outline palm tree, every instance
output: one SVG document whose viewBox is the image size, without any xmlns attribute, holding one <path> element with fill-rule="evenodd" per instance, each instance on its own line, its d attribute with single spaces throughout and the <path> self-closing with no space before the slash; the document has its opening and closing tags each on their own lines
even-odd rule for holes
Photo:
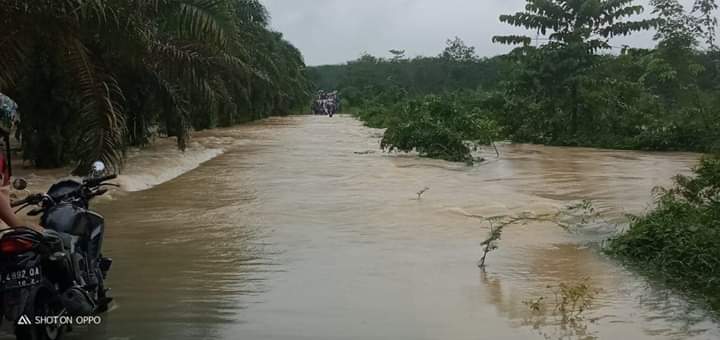
<svg viewBox="0 0 720 340">
<path fill-rule="evenodd" d="M 79 138 L 82 148 L 79 152 L 86 154 L 90 157 L 103 160 L 116 165 L 121 161 L 120 147 L 123 129 L 123 116 L 121 107 L 122 93 L 116 81 L 97 59 L 84 39 L 83 32 L 88 26 L 100 24 L 98 20 L 105 17 L 105 4 L 100 1 L 90 2 L 67 0 L 60 1 L 42 0 L 35 2 L 31 5 L 23 1 L 10 1 L 4 0 L 0 5 L 6 13 L 2 14 L 2 26 L 9 28 L 9 33 L 4 35 L 0 44 L 0 87 L 4 89 L 13 87 L 24 72 L 34 72 L 27 62 L 37 60 L 34 54 L 43 53 L 50 64 L 63 66 L 56 78 L 62 78 L 78 101 L 78 118 L 86 128 Z"/>
<path fill-rule="evenodd" d="M 121 167 L 124 147 L 129 144 L 142 144 L 150 126 L 161 125 L 168 134 L 177 137 L 179 146 L 184 149 L 191 127 L 210 127 L 218 112 L 228 108 L 235 111 L 242 107 L 252 111 L 267 99 L 266 112 L 289 105 L 302 98 L 307 82 L 302 73 L 304 64 L 298 51 L 267 28 L 269 15 L 258 0 L 37 0 L 31 5 L 22 0 L 0 0 L 0 23 L 10 31 L 0 39 L 0 90 L 17 95 L 23 114 L 24 146 L 29 156 L 42 166 L 59 166 L 66 160 L 77 161 L 77 171 L 83 172 L 91 161 L 100 159 L 117 168 Z"/>
</svg>

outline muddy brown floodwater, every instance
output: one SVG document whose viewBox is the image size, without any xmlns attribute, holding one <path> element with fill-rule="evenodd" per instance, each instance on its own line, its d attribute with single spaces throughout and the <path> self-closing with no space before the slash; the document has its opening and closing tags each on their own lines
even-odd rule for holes
<svg viewBox="0 0 720 340">
<path fill-rule="evenodd" d="M 75 330 L 69 339 L 314 339 L 719 339 L 720 329 L 710 314 L 695 308 L 680 297 L 659 288 L 601 255 L 596 246 L 619 226 L 604 222 L 572 232 L 538 221 L 506 229 L 497 251 L 490 254 L 486 274 L 476 266 L 489 225 L 472 215 L 483 216 L 550 213 L 578 200 L 591 199 L 606 220 L 622 223 L 625 213 L 642 213 L 652 201 L 651 188 L 667 183 L 674 174 L 687 171 L 698 160 L 696 154 L 632 152 L 516 145 L 501 145 L 501 158 L 473 167 L 377 151 L 380 131 L 366 128 L 350 117 L 297 116 L 271 119 L 235 128 L 197 133 L 192 149 L 182 157 L 167 140 L 146 151 L 133 153 L 121 182 L 126 189 L 98 202 L 95 207 L 107 218 L 106 252 L 115 260 L 109 279 L 117 304 L 98 327 Z M 599 292 L 582 320 L 570 325 L 557 321 L 552 315 L 534 316 L 523 302 L 551 294 L 548 287 L 585 280 Z M 419 201 L 415 193 L 425 187 L 430 188 Z"/>
</svg>

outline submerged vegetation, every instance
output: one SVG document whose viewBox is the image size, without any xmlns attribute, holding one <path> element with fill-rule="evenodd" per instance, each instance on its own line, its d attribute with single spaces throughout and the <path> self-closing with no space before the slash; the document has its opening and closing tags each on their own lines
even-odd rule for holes
<svg viewBox="0 0 720 340">
<path fill-rule="evenodd" d="M 397 113 L 390 118 L 386 123 L 387 128 L 381 141 L 381 148 L 391 151 L 397 151 L 409 152 L 415 150 L 422 156 L 442 159 L 450 161 L 460 161 L 472 164 L 474 160 L 471 155 L 471 149 L 478 145 L 491 143 L 498 135 L 498 130 L 495 122 L 487 118 L 483 112 L 474 110 L 460 99 L 446 96 L 428 96 L 417 100 L 409 100 L 396 107 Z"/>
<path fill-rule="evenodd" d="M 702 297 L 716 309 L 720 308 L 720 220 L 720 157 L 706 157 L 695 170 L 694 176 L 678 176 L 673 187 L 669 189 L 658 189 L 658 207 L 644 216 L 634 217 L 626 231 L 608 242 L 607 252 L 642 268 L 652 268 L 650 273 L 671 284 Z"/>
<path fill-rule="evenodd" d="M 555 212 L 542 214 L 534 214 L 529 212 L 525 212 L 512 216 L 505 215 L 488 217 L 473 215 L 469 217 L 479 218 L 487 222 L 490 228 L 486 238 L 481 244 L 482 248 L 482 255 L 478 263 L 478 267 L 484 270 L 486 267 L 486 262 L 488 254 L 497 250 L 505 228 L 516 225 L 525 225 L 531 222 L 548 223 L 564 229 L 568 231 L 577 230 L 589 225 L 597 222 L 600 216 L 593 206 L 591 201 L 585 200 L 580 202 L 563 207 Z"/>
<path fill-rule="evenodd" d="M 302 54 L 278 33 L 268 28 L 269 15 L 259 0 L 33 0 L 0 0 L 0 22 L 4 29 L 0 51 L 0 90 L 18 101 L 22 122 L 20 126 L 24 157 L 40 167 L 56 167 L 71 163 L 77 164 L 79 172 L 85 170 L 89 161 L 101 159 L 117 167 L 121 164 L 126 146 L 146 144 L 157 132 L 176 137 L 180 148 L 186 147 L 190 130 L 229 125 L 275 113 L 281 114 L 306 104 L 309 87 L 304 74 Z"/>
<path fill-rule="evenodd" d="M 589 277 L 577 282 L 562 282 L 556 286 L 547 286 L 551 291 L 553 297 L 540 296 L 523 302 L 529 309 L 530 315 L 524 323 L 533 327 L 546 339 L 556 338 L 561 339 L 582 339 L 589 340 L 598 338 L 589 329 L 588 321 L 593 322 L 595 320 L 588 320 L 585 315 L 587 311 L 594 303 L 600 291 L 591 285 Z M 555 329 L 550 328 L 552 325 Z"/>
<path fill-rule="evenodd" d="M 488 219 L 488 223 L 490 224 L 490 229 L 487 238 L 481 244 L 483 253 L 479 261 L 478 266 L 479 268 L 483 269 L 486 267 L 486 263 L 487 255 L 491 252 L 498 249 L 499 245 L 498 244 L 502 236 L 503 229 L 507 226 L 511 224 L 507 223 L 501 223 L 496 225 L 495 223 L 497 219 Z"/>
</svg>

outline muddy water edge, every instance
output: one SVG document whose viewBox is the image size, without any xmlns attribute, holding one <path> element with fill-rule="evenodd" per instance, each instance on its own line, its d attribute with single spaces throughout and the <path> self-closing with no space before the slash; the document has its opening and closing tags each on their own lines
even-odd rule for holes
<svg viewBox="0 0 720 340">
<path fill-rule="evenodd" d="M 652 202 L 651 188 L 668 183 L 673 175 L 690 170 L 699 155 L 680 153 L 653 153 L 516 145 L 501 145 L 501 157 L 473 167 L 378 151 L 379 130 L 369 129 L 350 117 L 295 116 L 269 119 L 235 128 L 199 132 L 189 153 L 181 156 L 167 141 L 132 155 L 121 181 L 124 188 L 95 204 L 109 222 L 104 251 L 115 260 L 109 282 L 117 302 L 101 326 L 73 331 L 69 339 L 611 339 L 720 339 L 720 328 L 712 316 L 683 299 L 622 268 L 596 250 L 600 242 L 621 227 L 626 213 L 642 213 Z M 480 271 L 476 265 L 489 226 L 476 216 L 489 216 L 548 213 L 588 198 L 607 222 L 570 232 L 545 222 L 531 222 L 506 228 L 498 250 L 489 255 L 487 271 Z M 598 292 L 583 317 L 570 324 L 560 321 L 552 307 L 540 314 L 531 312 L 526 303 L 542 295 L 552 299 L 555 286 L 583 281 Z M 50 173 L 35 174 L 35 186 L 49 182 Z M 419 201 L 415 192 L 426 187 L 430 188 Z"/>
</svg>

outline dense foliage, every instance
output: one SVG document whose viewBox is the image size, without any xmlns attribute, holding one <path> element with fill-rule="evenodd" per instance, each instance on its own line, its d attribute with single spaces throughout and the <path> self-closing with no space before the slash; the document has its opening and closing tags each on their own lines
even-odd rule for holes
<svg viewBox="0 0 720 340">
<path fill-rule="evenodd" d="M 85 169 L 89 161 L 100 159 L 119 167 L 125 146 L 144 144 L 157 130 L 177 138 L 180 147 L 185 148 L 189 130 L 231 124 L 273 113 L 285 113 L 306 103 L 309 89 L 304 73 L 304 62 L 299 51 L 268 27 L 268 13 L 259 0 L 39 0 L 30 2 L 23 0 L 0 0 L 0 25 L 4 28 L 0 51 L 0 90 L 18 100 L 22 121 L 21 130 L 25 157 L 41 167 L 53 167 L 77 161 L 79 171 Z"/>
<path fill-rule="evenodd" d="M 397 98 L 392 97 L 398 90 L 402 90 L 402 98 L 449 92 L 468 89 L 489 88 L 496 86 L 500 79 L 501 72 L 508 67 L 504 57 L 479 58 L 472 47 L 466 46 L 460 38 L 448 40 L 448 47 L 437 57 L 418 57 L 410 59 L 401 54 L 393 54 L 392 58 L 383 58 L 366 55 L 342 65 L 329 65 L 308 68 L 308 76 L 318 89 L 342 89 L 343 97 L 357 108 L 372 102 L 383 104 L 393 103 Z M 386 92 L 393 92 L 389 96 Z"/>
<path fill-rule="evenodd" d="M 716 147 L 718 140 L 718 117 L 720 113 L 720 73 L 718 67 L 720 56 L 716 50 L 698 51 L 698 41 L 714 28 L 712 22 L 704 31 L 700 19 L 690 14 L 675 0 L 653 0 L 655 19 L 619 22 L 618 19 L 642 12 L 642 7 L 632 5 L 633 1 L 558 1 L 528 1 L 528 12 L 501 17 L 501 21 L 542 31 L 553 29 L 548 43 L 538 47 L 525 46 L 513 52 L 517 66 L 510 75 L 506 93 L 507 104 L 503 119 L 514 140 L 529 142 L 565 145 L 583 145 L 607 147 L 664 150 L 676 149 L 706 151 Z M 619 56 L 599 55 L 597 51 L 611 48 L 610 37 L 652 27 L 656 28 L 657 49 L 652 50 L 622 49 Z M 495 37 L 499 41 L 528 43 L 527 38 Z M 697 8 L 708 1 L 697 1 Z"/>
<path fill-rule="evenodd" d="M 472 47 L 467 47 L 460 38 L 447 40 L 447 47 L 438 57 L 420 57 L 412 59 L 404 58 L 402 51 L 392 50 L 393 58 L 387 59 L 365 55 L 344 65 L 333 65 L 310 68 L 308 75 L 318 88 L 340 88 L 345 102 L 343 107 L 352 111 L 369 126 L 387 129 L 381 144 L 383 149 L 407 152 L 416 151 L 423 156 L 472 163 L 471 151 L 479 144 L 487 144 L 500 136 L 500 130 L 488 109 L 488 105 L 497 105 L 491 90 L 498 86 L 501 73 L 510 65 L 505 57 L 479 59 Z"/>
<path fill-rule="evenodd" d="M 373 127 L 387 127 L 401 119 L 411 122 L 414 116 L 398 109 L 420 97 L 447 93 L 444 105 L 454 107 L 449 101 L 465 97 L 476 106 L 462 108 L 470 112 L 483 112 L 484 119 L 495 121 L 501 137 L 515 141 L 555 145 L 607 147 L 625 149 L 713 151 L 720 146 L 720 53 L 715 46 L 716 2 L 712 0 L 698 0 L 692 9 L 686 10 L 675 0 L 654 0 L 652 18 L 641 20 L 633 19 L 645 10 L 630 0 L 611 1 L 601 0 L 528 0 L 525 12 L 500 16 L 502 22 L 526 28 L 541 35 L 540 39 L 527 36 L 496 36 L 494 42 L 521 45 L 508 54 L 488 59 L 476 57 L 473 47 L 466 47 L 460 39 L 449 40 L 446 50 L 436 57 L 405 58 L 394 50 L 390 59 L 365 56 L 346 64 L 312 68 L 308 74 L 318 87 L 340 88 L 347 107 L 353 107 L 356 114 Z M 611 44 L 611 38 L 652 28 L 656 30 L 656 49 L 635 49 L 627 46 L 617 47 Z"/>
<path fill-rule="evenodd" d="M 386 122 L 387 129 L 381 141 L 381 147 L 390 151 L 398 150 L 405 152 L 416 151 L 422 156 L 442 159 L 450 161 L 461 161 L 471 164 L 474 160 L 471 155 L 472 149 L 478 145 L 491 143 L 498 135 L 498 129 L 494 121 L 488 118 L 486 113 L 476 109 L 476 103 L 469 102 L 464 99 L 475 97 L 458 98 L 459 95 L 437 96 L 430 95 L 416 100 L 405 101 L 393 108 L 394 113 L 392 121 Z"/>
<path fill-rule="evenodd" d="M 652 268 L 653 273 L 673 284 L 701 294 L 705 298 L 715 307 L 720 308 L 720 287 L 717 283 L 720 279 L 720 157 L 706 157 L 696 169 L 694 176 L 678 176 L 675 185 L 670 189 L 660 191 L 658 207 L 645 216 L 633 218 L 628 230 L 610 241 L 607 249 L 609 253 L 618 256 L 644 268 Z"/>
<path fill-rule="evenodd" d="M 720 150 L 720 51 L 717 46 L 717 0 L 696 0 L 692 8 L 686 9 L 676 0 L 651 0 L 652 14 L 649 19 L 634 20 L 644 9 L 630 0 L 527 0 L 526 11 L 499 17 L 502 22 L 532 30 L 543 38 L 524 36 L 497 36 L 494 42 L 520 45 L 507 55 L 483 60 L 458 39 L 449 41 L 447 49 L 437 57 L 406 59 L 395 49 L 391 58 L 362 57 L 345 65 L 327 66 L 312 69 L 309 74 L 317 86 L 339 88 L 356 115 L 370 126 L 387 128 L 381 146 L 387 150 L 418 151 L 421 155 L 455 161 L 469 161 L 472 144 L 491 138 L 506 138 L 514 141 L 545 144 L 655 150 L 687 150 L 711 153 Z M 657 207 L 645 216 L 633 217 L 627 231 L 610 241 L 606 251 L 674 284 L 705 297 L 716 310 L 720 308 L 720 157 L 707 156 L 691 177 L 677 176 L 674 188 L 661 191 Z M 651 50 L 612 46 L 611 38 L 653 28 L 657 46 Z"/>
</svg>

